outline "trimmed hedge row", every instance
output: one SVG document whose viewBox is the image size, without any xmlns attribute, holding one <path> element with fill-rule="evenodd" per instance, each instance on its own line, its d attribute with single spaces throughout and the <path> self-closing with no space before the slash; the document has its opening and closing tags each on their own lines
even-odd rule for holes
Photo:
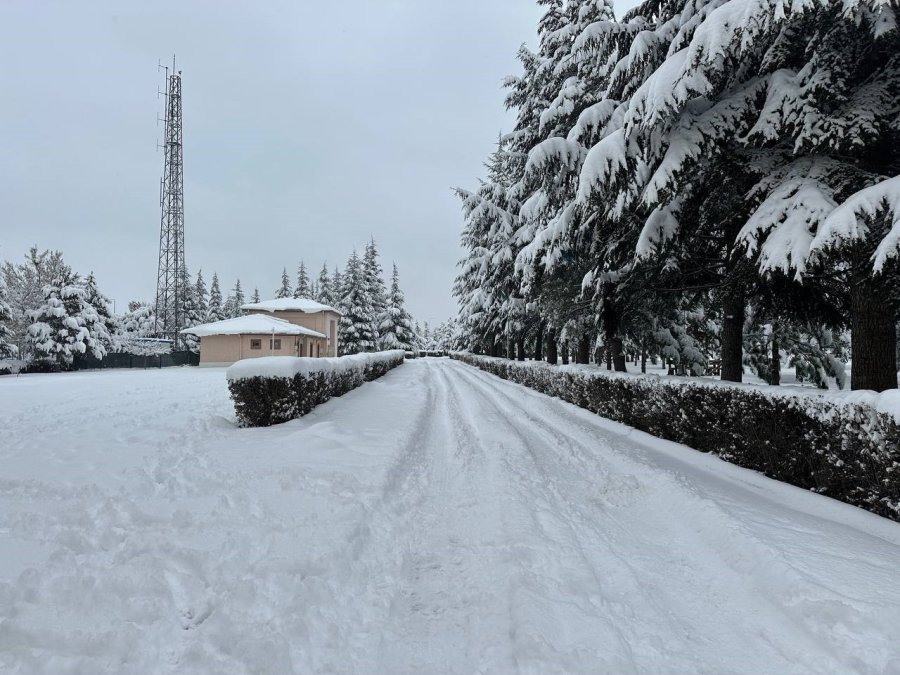
<svg viewBox="0 0 900 675">
<path fill-rule="evenodd" d="M 731 463 L 762 472 L 769 477 L 820 493 L 900 522 L 900 426 L 893 415 L 876 410 L 872 405 L 816 395 L 793 395 L 714 383 L 678 381 L 652 377 L 607 374 L 602 372 L 560 368 L 543 363 L 526 363 L 456 352 L 451 357 L 485 371 L 560 399 L 653 435 L 714 454 Z"/>
<path fill-rule="evenodd" d="M 316 406 L 334 397 L 340 396 L 366 382 L 376 379 L 403 363 L 404 351 L 394 350 L 329 358 L 285 357 L 281 356 L 247 359 L 237 362 L 227 369 L 226 376 L 240 426 L 270 426 L 303 416 Z"/>
</svg>

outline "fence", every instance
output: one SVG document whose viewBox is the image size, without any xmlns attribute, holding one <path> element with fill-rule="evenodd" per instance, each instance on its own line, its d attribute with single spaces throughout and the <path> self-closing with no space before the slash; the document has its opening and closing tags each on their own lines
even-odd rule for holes
<svg viewBox="0 0 900 675">
<path fill-rule="evenodd" d="M 109 353 L 102 359 L 98 359 L 91 355 L 80 356 L 73 364 L 72 370 L 102 369 L 109 368 L 160 368 L 178 366 L 199 366 L 199 354 L 188 351 L 178 351 L 157 355 L 138 355 L 127 353 Z"/>
</svg>

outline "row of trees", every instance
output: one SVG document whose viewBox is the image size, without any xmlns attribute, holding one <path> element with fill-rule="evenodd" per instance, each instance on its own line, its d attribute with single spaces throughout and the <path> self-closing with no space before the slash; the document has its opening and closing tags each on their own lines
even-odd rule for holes
<svg viewBox="0 0 900 675">
<path fill-rule="evenodd" d="M 124 313 L 116 314 L 109 299 L 100 292 L 93 274 L 83 277 L 68 267 L 59 251 L 40 251 L 34 246 L 20 264 L 4 263 L 0 277 L 0 360 L 18 358 L 30 362 L 45 362 L 61 367 L 70 367 L 79 359 L 89 355 L 99 359 L 112 352 L 149 353 L 170 349 L 169 345 L 147 341 L 156 334 L 154 304 L 132 300 Z M 413 321 L 406 309 L 396 264 L 393 269 L 389 288 L 385 283 L 374 239 L 367 244 L 362 259 L 354 251 L 343 271 L 336 269 L 330 276 L 325 265 L 318 280 L 311 284 L 301 262 L 296 286 L 292 289 L 286 272 L 275 297 L 309 297 L 342 310 L 339 348 L 341 353 L 394 349 L 446 348 L 451 332 L 448 324 L 431 331 L 426 322 L 423 330 Z M 246 301 L 240 280 L 236 280 L 228 296 L 223 298 L 218 275 L 214 273 L 208 290 L 201 270 L 194 279 L 185 272 L 182 314 L 187 327 L 239 316 Z M 186 334 L 185 345 L 195 351 L 199 348 L 197 339 Z M 256 288 L 249 301 L 260 302 L 260 293 Z"/>
<path fill-rule="evenodd" d="M 539 24 L 539 51 L 520 50 L 523 74 L 508 79 L 507 105 L 518 113 L 514 131 L 502 137 L 488 162 L 488 175 L 476 191 L 460 190 L 465 220 L 462 242 L 466 252 L 453 290 L 460 303 L 460 330 L 466 346 L 478 352 L 532 354 L 556 362 L 560 351 L 584 362 L 599 347 L 617 370 L 625 370 L 626 355 L 660 354 L 685 370 L 702 370 L 718 356 L 722 379 L 740 382 L 745 365 L 776 384 L 784 356 L 804 375 L 819 382 L 843 375 L 843 360 L 852 356 L 852 388 L 880 390 L 897 387 L 898 248 L 900 235 L 900 38 L 893 4 L 877 0 L 769 3 L 746 0 L 647 0 L 617 20 L 610 0 L 537 0 L 545 10 Z"/>
<path fill-rule="evenodd" d="M 405 297 L 400 287 L 398 267 L 393 265 L 390 287 L 386 285 L 375 241 L 371 239 L 366 245 L 361 258 L 354 249 L 342 271 L 336 267 L 330 275 L 325 262 L 316 280 L 310 280 L 304 260 L 299 263 L 296 278 L 296 285 L 292 287 L 286 268 L 282 272 L 281 285 L 276 291 L 275 298 L 309 298 L 337 309 L 342 313 L 339 329 L 339 354 L 349 354 L 389 349 L 419 349 L 421 338 L 405 305 Z"/>
</svg>

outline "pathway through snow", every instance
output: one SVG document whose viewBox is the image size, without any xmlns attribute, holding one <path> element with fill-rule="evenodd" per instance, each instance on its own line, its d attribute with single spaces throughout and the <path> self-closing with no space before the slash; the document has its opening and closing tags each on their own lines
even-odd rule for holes
<svg viewBox="0 0 900 675">
<path fill-rule="evenodd" d="M 465 672 L 900 673 L 900 526 L 845 505 L 775 482 L 685 448 L 652 438 L 453 361 L 428 359 L 411 362 L 296 421 L 268 429 L 236 429 L 221 369 L 83 373 L 0 379 L 0 670 L 7 672 L 316 672 L 409 673 Z"/>
</svg>

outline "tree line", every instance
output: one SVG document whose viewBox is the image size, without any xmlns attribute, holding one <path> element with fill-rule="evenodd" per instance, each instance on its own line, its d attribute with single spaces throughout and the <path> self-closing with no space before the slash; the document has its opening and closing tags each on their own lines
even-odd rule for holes
<svg viewBox="0 0 900 675">
<path fill-rule="evenodd" d="M 111 300 L 100 291 L 93 272 L 84 277 L 65 263 L 62 252 L 31 248 L 22 263 L 5 262 L 0 271 L 0 361 L 17 359 L 27 364 L 66 369 L 85 358 L 101 359 L 109 353 L 156 354 L 172 350 L 168 342 L 156 340 L 155 303 L 135 300 L 117 314 Z M 414 321 L 407 310 L 396 264 L 386 285 L 374 238 L 366 245 L 362 258 L 354 250 L 342 271 L 336 266 L 331 274 L 324 263 L 317 279 L 311 280 L 301 260 L 293 286 L 285 268 L 274 298 L 308 298 L 341 310 L 339 353 L 345 354 L 388 349 L 448 349 L 452 333 L 452 321 L 433 328 Z M 185 328 L 241 316 L 243 305 L 263 299 L 256 288 L 247 300 L 239 277 L 225 296 L 215 271 L 208 287 L 201 269 L 194 278 L 184 268 L 181 310 Z M 199 339 L 185 333 L 183 346 L 195 352 L 199 350 Z"/>
<path fill-rule="evenodd" d="M 881 2 L 760 3 L 749 0 L 648 0 L 616 19 L 611 2 L 600 0 L 537 0 L 544 10 L 538 26 L 539 50 L 520 49 L 521 74 L 507 79 L 507 106 L 517 114 L 515 129 L 500 138 L 487 163 L 487 174 L 475 191 L 458 190 L 464 208 L 463 257 L 453 291 L 460 303 L 460 341 L 472 352 L 547 359 L 606 359 L 617 370 L 625 370 L 627 357 L 661 356 L 682 372 L 703 372 L 715 365 L 723 380 L 741 381 L 746 367 L 776 385 L 784 361 L 796 367 L 799 376 L 824 385 L 827 377 L 843 378 L 845 362 L 850 359 L 852 388 L 880 390 L 897 387 L 898 247 L 900 243 L 900 47 L 894 5 Z"/>
</svg>

